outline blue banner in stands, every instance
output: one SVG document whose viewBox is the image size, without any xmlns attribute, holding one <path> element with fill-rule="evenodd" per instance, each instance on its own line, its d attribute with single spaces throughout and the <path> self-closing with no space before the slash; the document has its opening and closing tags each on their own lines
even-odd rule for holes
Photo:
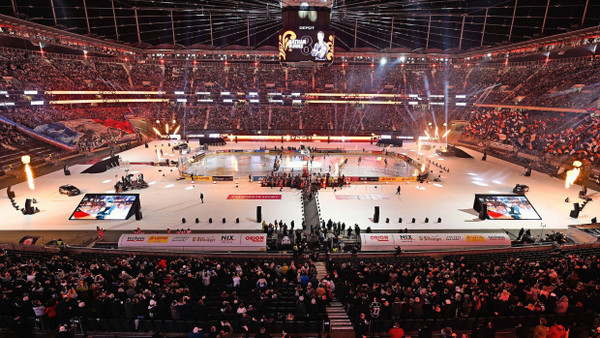
<svg viewBox="0 0 600 338">
<path fill-rule="evenodd" d="M 2 123 L 14 126 L 18 130 L 23 133 L 31 137 L 50 144 L 65 150 L 75 150 L 76 147 L 64 143 L 52 138 L 36 132 L 31 129 L 17 123 L 4 117 L 0 116 L 0 123 Z"/>
</svg>

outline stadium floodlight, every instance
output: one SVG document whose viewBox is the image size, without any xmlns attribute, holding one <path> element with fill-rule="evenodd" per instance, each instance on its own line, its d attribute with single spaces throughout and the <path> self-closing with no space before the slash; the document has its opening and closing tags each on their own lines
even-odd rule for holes
<svg viewBox="0 0 600 338">
<path fill-rule="evenodd" d="M 387 63 L 387 59 L 388 58 L 384 57 L 380 60 L 380 65 L 382 65 L 382 66 L 386 64 Z"/>
</svg>

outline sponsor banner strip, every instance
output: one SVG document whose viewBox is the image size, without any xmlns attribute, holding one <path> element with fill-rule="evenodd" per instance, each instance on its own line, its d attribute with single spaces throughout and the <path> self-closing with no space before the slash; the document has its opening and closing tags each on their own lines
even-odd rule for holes
<svg viewBox="0 0 600 338">
<path fill-rule="evenodd" d="M 464 249 L 484 247 L 489 248 L 501 248 L 510 247 L 511 243 L 510 239 L 507 234 L 501 233 L 448 233 L 444 234 L 426 233 L 411 233 L 409 234 L 361 234 L 361 241 L 362 251 L 391 251 L 398 247 L 404 250 L 414 251 L 438 249 L 436 250 L 453 249 Z"/>
<path fill-rule="evenodd" d="M 282 195 L 274 194 L 231 194 L 233 195 L 228 195 L 227 199 L 230 200 L 280 200 L 282 199 Z"/>
</svg>

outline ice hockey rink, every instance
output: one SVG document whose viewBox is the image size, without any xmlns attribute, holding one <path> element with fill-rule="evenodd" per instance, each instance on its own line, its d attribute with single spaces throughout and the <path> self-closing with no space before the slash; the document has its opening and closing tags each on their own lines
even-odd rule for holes
<svg viewBox="0 0 600 338">
<path fill-rule="evenodd" d="M 258 182 L 249 182 L 248 176 L 269 173 L 272 167 L 273 155 L 246 154 L 265 146 L 271 149 L 281 143 L 232 143 L 224 146 L 210 147 L 208 151 L 234 149 L 246 150 L 241 154 L 220 155 L 202 162 L 199 170 L 204 170 L 206 175 L 234 175 L 233 182 L 203 182 L 180 179 L 177 167 L 152 166 L 144 163 L 156 162 L 162 148 L 161 157 L 176 161 L 182 156 L 191 156 L 172 150 L 173 143 L 165 141 L 150 142 L 148 148 L 141 146 L 121 153 L 121 166 L 98 174 L 84 174 L 80 172 L 90 165 L 77 165 L 70 168 L 72 175 L 66 177 L 61 170 L 35 179 L 35 189 L 31 191 L 25 182 L 12 187 L 21 208 L 27 198 L 35 198 L 39 214 L 25 215 L 13 208 L 4 189 L 0 195 L 1 229 L 26 231 L 45 230 L 92 230 L 99 226 L 107 230 L 132 230 L 139 227 L 146 231 L 187 228 L 197 231 L 258 231 L 262 226 L 256 221 L 256 205 L 262 206 L 262 217 L 268 222 L 279 220 L 289 223 L 293 220 L 298 228 L 304 218 L 300 190 L 262 187 Z M 423 157 L 448 168 L 450 172 L 442 172 L 436 167 L 430 167 L 434 177 L 440 176 L 440 182 L 367 183 L 355 182 L 345 188 L 329 188 L 320 190 L 318 200 L 322 219 L 357 224 L 363 229 L 370 227 L 374 230 L 396 232 L 401 229 L 439 231 L 488 231 L 517 230 L 523 227 L 535 229 L 564 229 L 570 224 L 589 223 L 592 217 L 598 216 L 600 209 L 593 200 L 581 213 L 578 219 L 569 218 L 572 202 L 581 201 L 578 197 L 579 187 L 564 188 L 564 181 L 536 172 L 529 177 L 523 176 L 523 168 L 491 157 L 481 162 L 481 154 L 465 149 L 475 158 L 437 157 L 433 149 L 425 150 L 419 156 L 415 144 L 407 143 L 405 147 L 388 149 L 416 159 Z M 114 184 L 128 173 L 135 174 L 142 173 L 150 188 L 126 192 L 140 194 L 143 219 L 138 221 L 133 216 L 128 220 L 68 220 L 85 193 L 114 193 Z M 537 220 L 480 220 L 473 206 L 474 194 L 511 194 L 515 184 L 527 184 L 531 189 L 526 195 L 541 219 Z M 343 173 L 347 175 L 378 176 L 410 175 L 412 168 L 404 163 L 388 161 L 387 167 L 381 156 L 365 156 L 359 166 L 358 156 L 350 155 Z M 317 143 L 303 142 L 305 146 L 330 149 L 341 148 L 358 153 L 382 148 L 366 143 Z M 325 157 L 316 155 L 311 172 L 336 171 L 335 164 L 346 159 L 342 157 Z M 288 172 L 301 172 L 303 159 L 290 156 L 281 166 Z M 58 193 L 58 187 L 64 184 L 73 184 L 82 191 L 82 195 L 70 197 Z M 381 217 L 378 223 L 373 222 L 374 206 L 380 206 Z M 283 147 L 299 147 L 300 143 L 286 142 Z M 589 191 L 592 198 L 597 198 L 598 192 Z M 199 199 L 201 192 L 204 196 L 204 204 Z M 401 194 L 396 193 L 400 184 Z M 568 196 L 571 203 L 564 203 Z"/>
</svg>

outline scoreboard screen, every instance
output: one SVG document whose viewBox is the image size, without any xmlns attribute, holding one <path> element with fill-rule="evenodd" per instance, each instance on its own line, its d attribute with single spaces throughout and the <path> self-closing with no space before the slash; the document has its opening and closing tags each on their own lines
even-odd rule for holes
<svg viewBox="0 0 600 338">
<path fill-rule="evenodd" d="M 328 62 L 333 61 L 335 34 L 330 29 L 330 8 L 324 7 L 314 7 L 303 6 L 299 7 L 287 7 L 282 10 L 283 28 L 280 32 L 278 45 L 279 53 L 279 58 L 281 62 L 296 62 L 305 61 Z"/>
</svg>

